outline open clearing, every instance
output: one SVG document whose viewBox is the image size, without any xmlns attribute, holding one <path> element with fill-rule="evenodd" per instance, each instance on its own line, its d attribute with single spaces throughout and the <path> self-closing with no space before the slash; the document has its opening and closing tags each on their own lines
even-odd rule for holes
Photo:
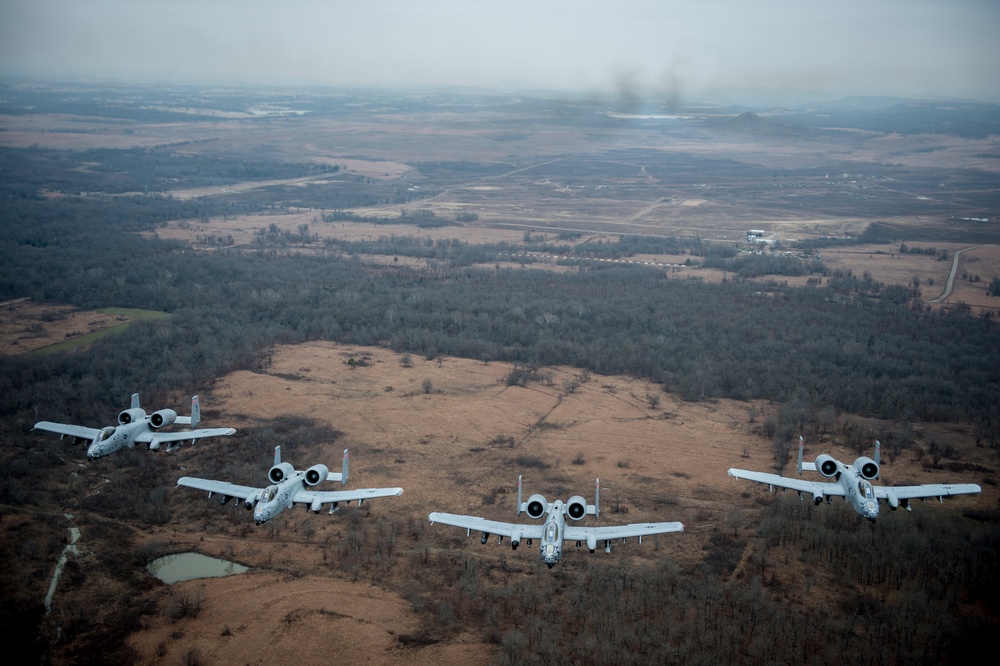
<svg viewBox="0 0 1000 666">
<path fill-rule="evenodd" d="M 730 478 L 725 471 L 732 466 L 765 471 L 774 468 L 770 440 L 758 432 L 760 424 L 777 406 L 725 400 L 688 404 L 647 382 L 619 376 L 586 375 L 572 368 L 547 368 L 525 386 L 507 386 L 511 365 L 445 357 L 432 360 L 402 356 L 386 349 L 319 342 L 276 348 L 265 372 L 237 372 L 222 378 L 202 397 L 219 422 L 250 424 L 300 415 L 345 433 L 336 443 L 307 446 L 294 441 L 280 441 L 286 459 L 301 467 L 322 461 L 335 469 L 343 447 L 351 449 L 351 487 L 403 486 L 403 496 L 369 502 L 362 520 L 375 521 L 387 511 L 426 533 L 439 548 L 457 548 L 473 558 L 502 558 L 525 575 L 550 575 L 538 562 L 536 549 L 481 544 L 454 527 L 426 525 L 427 512 L 438 510 L 513 521 L 517 474 L 525 474 L 525 491 L 552 498 L 580 494 L 592 500 L 594 477 L 601 477 L 603 523 L 682 520 L 686 532 L 617 547 L 612 554 L 567 551 L 565 560 L 586 562 L 586 558 L 671 558 L 683 567 L 698 563 L 710 538 L 734 510 L 745 512 L 749 531 L 770 496 L 763 486 Z M 281 658 L 308 662 L 316 656 L 318 636 L 332 634 L 345 659 L 370 663 L 486 662 L 495 648 L 467 634 L 417 648 L 406 639 L 420 633 L 417 615 L 394 590 L 416 563 L 402 538 L 397 566 L 383 580 L 355 581 L 328 574 L 327 552 L 343 540 L 346 516 L 289 511 L 265 527 L 255 527 L 243 508 L 222 507 L 194 490 L 175 489 L 169 501 L 193 508 L 195 516 L 231 515 L 225 532 L 199 528 L 199 519 L 144 531 L 141 538 L 232 559 L 259 569 L 247 575 L 181 583 L 174 592 L 203 593 L 204 609 L 200 617 L 171 623 L 162 615 L 146 618 L 146 628 L 131 639 L 147 663 L 160 663 L 155 654 L 165 642 L 171 659 L 193 648 L 210 661 L 256 663 Z M 218 476 L 217 461 L 242 456 L 239 435 L 203 444 L 162 459 L 181 475 Z M 982 482 L 982 473 L 926 469 L 909 451 L 883 465 L 883 483 Z M 917 425 L 918 439 L 955 444 L 965 461 L 996 469 L 987 449 L 977 449 L 962 425 Z M 997 506 L 997 486 L 984 484 L 981 496 L 950 498 L 945 506 L 915 503 L 913 512 L 950 511 Z M 835 435 L 807 443 L 807 456 L 825 452 L 851 462 L 859 453 L 841 447 Z M 882 520 L 912 520 L 910 513 L 886 513 Z M 859 425 L 878 427 L 876 422 L 854 418 Z M 662 398 L 652 409 L 649 394 Z M 260 459 L 261 474 L 271 464 Z"/>
<path fill-rule="evenodd" d="M 88 345 L 105 336 L 124 329 L 137 320 L 156 320 L 170 317 L 169 313 L 131 308 L 107 308 L 91 311 L 85 311 L 67 306 L 54 306 L 35 303 L 27 299 L 17 299 L 0 306 L 0 354 L 11 355 L 32 351 L 47 353 L 69 351 Z"/>
<path fill-rule="evenodd" d="M 0 353 L 10 355 L 34 351 L 72 339 L 133 321 L 133 317 L 120 313 L 114 314 L 98 311 L 82 311 L 72 307 L 46 305 L 18 299 L 18 301 L 5 304 L 0 308 Z"/>
<path fill-rule="evenodd" d="M 373 585 L 312 576 L 294 579 L 275 573 L 257 572 L 220 579 L 196 580 L 175 584 L 174 594 L 203 594 L 204 602 L 197 619 L 186 619 L 177 623 L 157 625 L 131 637 L 130 642 L 143 657 L 142 663 L 182 663 L 189 654 L 197 654 L 203 662 L 226 664 L 262 664 L 291 659 L 298 663 L 315 663 L 329 659 L 349 664 L 397 664 L 486 663 L 492 651 L 470 636 L 451 642 L 406 648 L 407 637 L 418 630 L 418 621 L 403 598 Z"/>
</svg>

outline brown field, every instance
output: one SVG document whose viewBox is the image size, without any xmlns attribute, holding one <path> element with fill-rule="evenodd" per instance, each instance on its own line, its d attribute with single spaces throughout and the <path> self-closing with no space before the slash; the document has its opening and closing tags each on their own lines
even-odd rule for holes
<svg viewBox="0 0 1000 666">
<path fill-rule="evenodd" d="M 83 311 L 67 306 L 53 306 L 34 303 L 29 300 L 20 299 L 0 305 L 0 354 L 10 355 L 33 351 L 75 337 L 121 324 L 132 319 L 123 315 L 114 315 L 93 311 Z"/>
<path fill-rule="evenodd" d="M 486 663 L 493 652 L 473 636 L 463 636 L 453 641 L 410 648 L 400 640 L 420 631 L 419 622 L 406 601 L 385 589 L 366 583 L 354 583 L 327 577 L 306 576 L 292 579 L 285 575 L 261 571 L 219 579 L 196 580 L 175 584 L 174 594 L 203 594 L 204 602 L 197 619 L 153 625 L 130 638 L 131 645 L 142 655 L 141 664 L 183 663 L 188 655 L 197 654 L 204 663 L 245 664 L 269 663 L 289 658 L 303 664 L 324 661 L 319 655 L 351 664 L 397 664 Z M 335 654 L 330 654 L 330 646 L 335 646 Z"/>
<path fill-rule="evenodd" d="M 456 239 L 466 243 L 519 242 L 523 239 L 523 231 L 472 227 L 460 225 L 423 229 L 411 224 L 384 225 L 360 222 L 321 222 L 316 211 L 295 213 L 237 216 L 224 219 L 215 218 L 207 222 L 189 221 L 169 223 L 153 232 L 143 235 L 154 235 L 161 238 L 187 241 L 197 245 L 200 239 L 209 236 L 233 236 L 233 246 L 250 246 L 256 233 L 274 223 L 280 230 L 295 231 L 302 224 L 308 225 L 310 234 L 314 234 L 321 239 L 334 239 L 346 241 L 376 240 L 381 237 L 395 236 L 414 236 L 422 239 L 443 240 Z M 297 252 L 308 252 L 313 249 L 308 246 L 292 246 L 287 250 Z M 399 209 L 391 212 L 393 217 L 398 217 Z"/>
<path fill-rule="evenodd" d="M 1000 298 L 988 296 L 987 289 L 992 278 L 1000 275 L 1000 245 L 972 245 L 964 243 L 910 243 L 919 247 L 933 247 L 938 250 L 946 249 L 950 256 L 944 262 L 934 255 L 899 253 L 900 243 L 824 249 L 820 254 L 823 262 L 830 270 L 851 270 L 857 277 L 869 272 L 875 280 L 887 284 L 909 285 L 916 279 L 920 285 L 921 298 L 925 305 L 935 310 L 963 303 L 971 307 L 973 314 L 996 314 L 1000 309 Z M 960 256 L 952 291 L 947 297 L 935 302 L 944 295 L 955 252 L 964 250 Z M 794 285 L 805 285 L 807 278 L 784 278 L 779 276 L 775 279 Z M 973 281 L 977 274 L 980 281 Z"/>
<path fill-rule="evenodd" d="M 572 368 L 549 368 L 525 387 L 505 385 L 511 365 L 452 358 L 411 358 L 412 367 L 402 367 L 401 356 L 388 350 L 317 342 L 276 349 L 266 372 L 238 372 L 223 378 L 202 398 L 221 422 L 245 424 L 298 415 L 344 432 L 336 444 L 305 447 L 293 441 L 275 442 L 298 468 L 321 461 L 335 468 L 342 447 L 351 449 L 351 487 L 403 486 L 403 496 L 370 502 L 368 521 L 385 512 L 425 525 L 427 512 L 438 510 L 513 521 L 516 476 L 524 473 L 526 493 L 540 492 L 550 498 L 581 494 L 592 499 L 594 478 L 602 478 L 602 522 L 683 521 L 685 532 L 618 547 L 611 555 L 568 552 L 565 558 L 658 558 L 666 554 L 682 566 L 696 565 L 707 542 L 736 507 L 747 515 L 746 528 L 752 530 L 767 492 L 764 487 L 727 477 L 730 466 L 766 471 L 773 468 L 769 439 L 757 432 L 760 422 L 777 406 L 722 400 L 710 403 L 686 403 L 647 382 L 623 377 L 587 376 Z M 247 575 L 177 584 L 174 594 L 202 592 L 205 607 L 197 619 L 146 618 L 145 629 L 130 639 L 148 663 L 162 663 L 155 652 L 165 649 L 168 662 L 194 648 L 208 661 L 252 662 L 284 658 L 311 661 L 318 634 L 333 634 L 344 658 L 377 663 L 487 662 L 494 648 L 466 634 L 421 648 L 402 648 L 400 636 L 423 636 L 419 619 L 396 590 L 404 589 L 409 566 L 403 552 L 395 569 L 376 584 L 325 574 L 326 548 L 343 537 L 343 515 L 286 512 L 268 526 L 235 528 L 229 533 L 206 532 L 193 522 L 144 531 L 142 539 L 235 559 L 258 569 Z M 485 546 L 449 526 L 426 526 L 426 532 L 438 547 L 457 548 L 478 559 L 506 558 L 508 565 L 528 574 L 537 568 L 537 552 L 527 547 L 515 553 L 492 542 Z M 981 482 L 980 474 L 927 470 L 908 453 L 884 464 L 884 483 Z M 966 461 L 996 467 L 986 450 L 975 448 L 964 426 L 920 425 L 918 436 L 956 445 Z M 218 469 L 198 467 L 214 447 L 224 447 L 226 457 L 239 455 L 239 436 L 164 458 L 182 474 L 211 477 Z M 945 507 L 916 503 L 913 513 L 996 506 L 998 489 L 985 484 L 982 496 L 951 498 Z M 208 513 L 237 511 L 234 524 L 250 523 L 243 509 L 222 508 L 199 493 L 178 488 L 172 501 L 197 502 Z M 852 461 L 858 454 L 839 445 L 836 435 L 808 443 L 807 456 L 823 452 Z M 518 465 L 519 456 L 537 459 L 542 466 Z M 883 520 L 912 520 L 902 511 Z M 648 395 L 661 396 L 656 409 L 650 406 Z M 861 425 L 877 427 L 877 422 L 855 419 Z M 352 370 L 347 360 L 365 361 Z M 568 382 L 580 383 L 569 393 Z"/>
</svg>

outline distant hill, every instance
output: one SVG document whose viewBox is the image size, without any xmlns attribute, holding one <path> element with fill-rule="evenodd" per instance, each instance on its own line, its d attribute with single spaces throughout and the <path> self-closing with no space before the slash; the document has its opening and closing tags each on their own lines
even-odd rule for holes
<svg viewBox="0 0 1000 666">
<path fill-rule="evenodd" d="M 842 127 L 882 133 L 915 134 L 946 134 L 969 138 L 984 138 L 991 135 L 1000 135 L 1000 105 L 975 101 L 953 100 L 925 101 L 891 97 L 853 97 L 843 99 L 828 106 L 806 110 L 789 111 L 780 117 L 782 122 L 792 126 L 813 127 Z"/>
<path fill-rule="evenodd" d="M 706 122 L 706 125 L 725 132 L 756 136 L 778 137 L 783 136 L 801 135 L 803 131 L 801 128 L 792 127 L 763 117 L 752 111 L 746 111 L 732 118 Z"/>
<path fill-rule="evenodd" d="M 751 111 L 747 111 L 730 120 L 726 121 L 726 125 L 730 127 L 737 127 L 758 128 L 765 127 L 768 123 L 755 113 Z"/>
</svg>

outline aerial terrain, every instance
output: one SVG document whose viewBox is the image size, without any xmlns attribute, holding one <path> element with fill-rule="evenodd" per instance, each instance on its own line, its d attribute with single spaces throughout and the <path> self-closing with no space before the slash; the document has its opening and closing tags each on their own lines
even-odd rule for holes
<svg viewBox="0 0 1000 666">
<path fill-rule="evenodd" d="M 799 107 L 694 102 L 660 105 L 629 99 L 521 91 L 220 88 L 5 80 L 0 86 L 0 364 L 0 591 L 6 601 L 0 623 L 9 644 L 39 663 L 255 663 L 336 659 L 351 663 L 727 663 L 955 662 L 976 654 L 998 626 L 1000 576 L 1000 106 L 976 102 L 861 97 Z M 517 475 L 530 495 L 593 500 L 595 479 L 601 479 L 601 524 L 681 521 L 685 530 L 589 552 L 569 545 L 559 566 L 547 570 L 534 547 L 511 548 L 426 520 L 432 510 L 514 521 Z M 730 466 L 791 475 L 800 434 L 810 460 L 824 452 L 848 463 L 882 445 L 882 484 L 976 483 L 981 494 L 924 502 L 864 522 L 842 501 L 820 505 L 727 476 Z M 404 494 L 318 513 L 292 509 L 258 527 L 243 506 L 174 485 L 184 475 L 263 486 L 276 444 L 299 469 L 321 462 L 336 471 L 345 447 L 351 455 L 350 488 L 399 486 Z M 236 435 L 154 452 L 137 447 L 88 462 L 85 446 L 31 428 L 39 420 L 110 426 L 133 394 L 183 414 L 198 393 L 205 427 L 237 428 Z M 248 573 L 165 584 L 145 569 L 156 557 L 190 550 L 246 565 Z M 65 549 L 70 554 L 47 603 L 53 572 Z"/>
</svg>

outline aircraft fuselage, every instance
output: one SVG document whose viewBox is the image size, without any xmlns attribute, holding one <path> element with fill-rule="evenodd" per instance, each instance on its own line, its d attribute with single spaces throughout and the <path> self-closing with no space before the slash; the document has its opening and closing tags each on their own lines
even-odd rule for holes
<svg viewBox="0 0 1000 666">
<path fill-rule="evenodd" d="M 566 522 L 563 503 L 561 500 L 555 500 L 550 507 L 540 542 L 541 560 L 550 568 L 559 561 L 561 555 Z"/>
<path fill-rule="evenodd" d="M 293 499 L 297 493 L 305 488 L 304 478 L 305 472 L 298 472 L 277 484 L 271 485 L 263 490 L 254 510 L 254 518 L 255 524 L 260 525 L 293 505 Z"/>
<path fill-rule="evenodd" d="M 859 515 L 873 522 L 879 517 L 879 505 L 872 484 L 866 479 L 851 465 L 847 465 L 838 462 L 839 474 L 837 481 L 844 488 L 845 498 Z"/>
<path fill-rule="evenodd" d="M 87 454 L 88 459 L 93 460 L 124 448 L 134 446 L 137 436 L 150 430 L 148 418 L 141 421 L 115 426 L 111 426 L 103 428 L 95 441 L 88 447 Z"/>
</svg>

